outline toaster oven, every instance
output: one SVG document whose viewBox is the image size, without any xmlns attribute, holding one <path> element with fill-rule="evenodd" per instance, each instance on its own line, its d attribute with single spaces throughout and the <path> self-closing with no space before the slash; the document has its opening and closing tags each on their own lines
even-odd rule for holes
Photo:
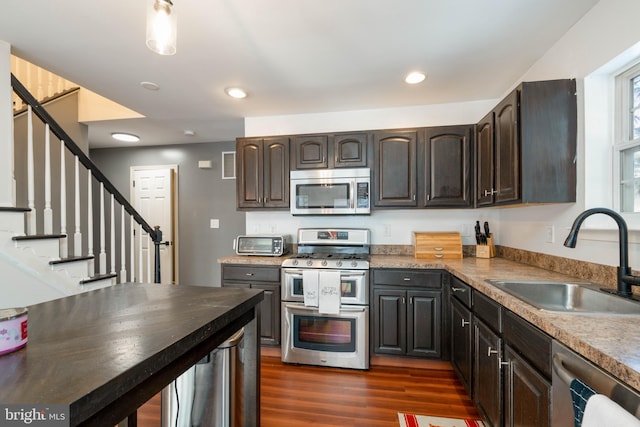
<svg viewBox="0 0 640 427">
<path fill-rule="evenodd" d="M 268 256 L 281 256 L 288 253 L 290 241 L 288 236 L 284 235 L 239 235 L 234 241 L 234 247 L 236 254 L 241 255 Z"/>
</svg>

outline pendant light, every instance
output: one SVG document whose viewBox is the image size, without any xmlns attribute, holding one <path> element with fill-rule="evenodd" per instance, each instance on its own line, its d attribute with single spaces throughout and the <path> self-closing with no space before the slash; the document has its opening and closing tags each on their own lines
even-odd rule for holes
<svg viewBox="0 0 640 427">
<path fill-rule="evenodd" d="M 147 20 L 146 43 L 147 47 L 153 51 L 161 55 L 173 55 L 176 51 L 177 29 L 177 23 L 176 14 L 171 0 L 147 0 L 148 4 L 147 13 Z"/>
</svg>

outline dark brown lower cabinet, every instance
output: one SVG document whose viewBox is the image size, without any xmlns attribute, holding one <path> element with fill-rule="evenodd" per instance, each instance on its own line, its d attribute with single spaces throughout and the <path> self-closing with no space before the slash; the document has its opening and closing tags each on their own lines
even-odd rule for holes
<svg viewBox="0 0 640 427">
<path fill-rule="evenodd" d="M 389 289 L 374 289 L 374 353 L 406 356 L 414 356 L 435 358 L 440 357 L 441 339 L 441 291 L 412 291 Z"/>
<path fill-rule="evenodd" d="M 541 375 L 524 359 L 508 345 L 505 345 L 505 355 L 506 369 L 504 377 L 505 409 L 504 414 L 506 427 L 537 427 L 550 425 L 551 383 Z"/>
<path fill-rule="evenodd" d="M 451 317 L 451 362 L 488 426 L 495 427 L 547 427 L 551 425 L 552 338 L 529 322 L 454 277 L 452 281 L 452 294 L 450 307 Z M 474 327 L 471 340 L 469 324 Z"/>
<path fill-rule="evenodd" d="M 502 426 L 502 406 L 503 398 L 501 356 L 502 352 L 502 339 L 479 319 L 475 319 L 474 323 L 474 339 L 475 355 L 473 388 L 474 402 L 491 427 L 496 427 Z"/>
<path fill-rule="evenodd" d="M 281 323 L 280 308 L 281 290 L 280 277 L 280 267 L 241 265 L 222 265 L 222 287 L 228 287 L 262 289 L 264 292 L 264 300 L 259 304 L 261 328 L 261 344 L 275 346 L 280 345 L 281 335 L 280 329 Z"/>
<path fill-rule="evenodd" d="M 437 359 L 443 357 L 442 273 L 434 271 L 380 269 L 373 272 L 372 308 L 373 312 L 371 340 L 373 353 L 403 356 L 411 356 Z"/>
<path fill-rule="evenodd" d="M 471 396 L 471 385 L 473 358 L 473 338 L 472 315 L 471 311 L 455 298 L 451 297 L 451 362 L 459 377 L 469 394 Z"/>
</svg>

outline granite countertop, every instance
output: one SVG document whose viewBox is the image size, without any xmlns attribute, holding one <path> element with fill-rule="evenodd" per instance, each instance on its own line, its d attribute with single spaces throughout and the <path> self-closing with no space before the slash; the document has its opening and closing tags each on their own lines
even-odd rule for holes
<svg viewBox="0 0 640 427">
<path fill-rule="evenodd" d="M 500 258 L 482 259 L 473 257 L 451 260 L 439 260 L 417 259 L 412 256 L 398 255 L 371 255 L 370 268 L 395 268 L 440 269 L 446 270 L 547 333 L 558 341 L 585 357 L 634 388 L 640 391 L 640 328 L 632 327 L 640 321 L 640 316 L 592 314 L 570 314 L 554 313 L 540 310 L 486 282 L 486 279 L 509 279 L 567 281 L 586 284 L 585 280 L 536 267 Z M 231 256 L 218 259 L 219 263 L 244 264 L 279 265 L 284 258 L 266 257 Z"/>
</svg>

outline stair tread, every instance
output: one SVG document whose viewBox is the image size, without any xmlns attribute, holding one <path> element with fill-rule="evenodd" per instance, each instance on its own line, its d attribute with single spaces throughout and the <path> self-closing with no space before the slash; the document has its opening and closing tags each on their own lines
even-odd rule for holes
<svg viewBox="0 0 640 427">
<path fill-rule="evenodd" d="M 29 212 L 31 209 L 27 207 L 1 207 L 0 205 L 0 212 Z"/>
<path fill-rule="evenodd" d="M 62 259 L 53 260 L 49 261 L 49 264 L 52 265 L 68 263 L 86 260 L 89 260 L 94 259 L 94 256 L 72 256 L 74 257 L 60 258 Z"/>
<path fill-rule="evenodd" d="M 105 279 L 113 278 L 117 277 L 117 274 L 113 273 L 107 273 L 109 274 L 98 275 L 79 281 L 79 284 L 86 284 Z"/>
<path fill-rule="evenodd" d="M 13 235 L 12 240 L 17 241 L 38 240 L 43 239 L 57 239 L 67 237 L 67 235 L 65 234 L 42 234 L 38 235 L 32 235 L 14 236 Z"/>
</svg>

